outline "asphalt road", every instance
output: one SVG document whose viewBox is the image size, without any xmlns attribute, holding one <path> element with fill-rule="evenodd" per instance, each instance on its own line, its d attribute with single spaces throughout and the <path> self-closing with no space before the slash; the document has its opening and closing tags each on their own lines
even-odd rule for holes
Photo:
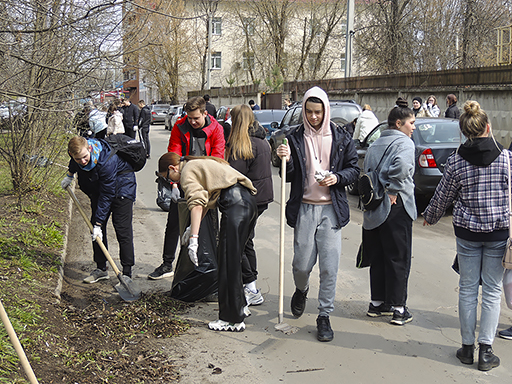
<svg viewBox="0 0 512 384">
<path fill-rule="evenodd" d="M 512 341 L 496 338 L 493 348 L 501 360 L 501 366 L 486 373 L 477 370 L 476 363 L 472 366 L 462 365 L 454 355 L 461 344 L 457 308 L 458 277 L 450 268 L 455 254 L 455 243 L 450 215 L 446 216 L 435 226 L 423 228 L 421 217 L 413 225 L 413 258 L 409 286 L 408 306 L 415 319 L 403 327 L 388 324 L 389 318 L 372 319 L 366 316 L 369 300 L 368 270 L 355 269 L 355 256 L 361 240 L 362 213 L 358 210 L 356 197 L 350 196 L 351 222 L 342 230 L 343 242 L 337 286 L 336 307 L 330 318 L 336 336 L 331 343 L 321 343 L 316 340 L 318 273 L 316 266 L 311 276 L 309 297 L 305 313 L 299 320 L 290 314 L 289 303 L 294 290 L 291 267 L 293 232 L 287 227 L 285 233 L 285 323 L 298 328 L 298 333 L 287 335 L 274 329 L 278 315 L 278 278 L 280 179 L 274 167 L 274 181 L 275 201 L 259 219 L 255 239 L 259 265 L 258 287 L 262 290 L 266 301 L 260 306 L 251 307 L 252 316 L 246 320 L 247 330 L 242 333 L 222 333 L 210 331 L 211 339 L 233 346 L 233 350 L 243 354 L 244 364 L 250 364 L 254 382 L 269 383 L 309 383 L 313 382 L 334 383 L 408 382 L 421 383 L 499 383 L 510 382 L 512 375 Z M 152 125 L 151 132 L 152 157 L 142 172 L 137 173 L 138 195 L 135 212 L 136 267 L 134 277 L 144 290 L 169 290 L 172 279 L 150 281 L 145 278 L 161 261 L 161 250 L 167 214 L 156 206 L 156 187 L 154 172 L 157 168 L 158 157 L 166 151 L 170 131 L 164 131 L 163 125 Z M 512 323 L 512 313 L 503 302 L 499 329 L 508 328 Z M 215 313 L 216 304 L 208 304 L 210 311 Z M 205 323 L 216 318 L 214 314 L 212 318 L 201 319 Z M 233 382 L 242 383 L 253 381 L 241 379 Z"/>
</svg>

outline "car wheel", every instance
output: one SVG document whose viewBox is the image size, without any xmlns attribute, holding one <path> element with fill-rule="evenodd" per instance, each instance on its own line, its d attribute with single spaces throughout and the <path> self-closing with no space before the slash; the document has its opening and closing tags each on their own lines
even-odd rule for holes
<svg viewBox="0 0 512 384">
<path fill-rule="evenodd" d="M 347 190 L 350 195 L 358 195 L 359 191 L 358 190 L 358 183 L 356 180 L 355 182 L 348 185 L 347 186 Z"/>
<path fill-rule="evenodd" d="M 277 154 L 276 149 L 272 147 L 271 152 L 271 162 L 274 167 L 279 167 L 281 163 L 281 159 Z"/>
</svg>

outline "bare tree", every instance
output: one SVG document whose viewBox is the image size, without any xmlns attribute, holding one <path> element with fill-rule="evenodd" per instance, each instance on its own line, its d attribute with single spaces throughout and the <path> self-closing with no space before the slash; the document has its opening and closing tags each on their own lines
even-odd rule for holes
<svg viewBox="0 0 512 384">
<path fill-rule="evenodd" d="M 119 59 L 120 50 L 112 54 L 112 49 L 119 41 L 118 26 L 121 21 L 119 5 L 114 2 L 106 1 L 76 3 L 70 0 L 32 1 L 0 0 L 0 56 L 0 101 L 17 109 L 17 114 L 2 123 L 7 133 L 0 136 L 0 155 L 9 165 L 15 191 L 20 195 L 27 191 L 44 189 L 50 167 L 39 167 L 55 162 L 65 145 L 65 131 L 68 112 L 74 108 L 72 101 L 88 96 L 89 91 L 101 89 L 106 83 L 109 64 Z"/>
</svg>

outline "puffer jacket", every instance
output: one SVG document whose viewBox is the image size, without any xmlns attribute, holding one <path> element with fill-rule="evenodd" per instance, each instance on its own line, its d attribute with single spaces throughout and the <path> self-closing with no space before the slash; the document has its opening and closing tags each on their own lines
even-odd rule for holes
<svg viewBox="0 0 512 384">
<path fill-rule="evenodd" d="M 332 141 L 329 170 L 337 176 L 338 183 L 330 187 L 330 193 L 333 207 L 337 216 L 339 228 L 343 227 L 348 224 L 350 217 L 350 211 L 345 190 L 346 186 L 356 181 L 360 173 L 360 169 L 358 165 L 358 157 L 354 142 L 348 132 L 334 123 L 330 121 L 330 127 L 332 134 Z M 287 181 L 291 183 L 291 188 L 290 197 L 286 204 L 286 214 L 287 222 L 290 227 L 295 227 L 300 206 L 303 198 L 306 176 L 306 164 L 304 136 L 304 125 L 302 124 L 287 135 L 289 142 L 289 146 L 295 148 L 291 152 L 291 156 L 290 160 L 287 164 L 286 173 Z"/>
<path fill-rule="evenodd" d="M 215 119 L 208 115 L 205 120 L 205 126 L 201 129 L 206 134 L 205 149 L 207 156 L 212 156 L 224 159 L 225 142 L 223 128 Z M 168 152 L 173 152 L 183 156 L 190 154 L 191 140 L 191 136 L 190 132 L 193 128 L 189 124 L 186 115 L 177 121 L 172 129 L 168 147 Z"/>
<path fill-rule="evenodd" d="M 68 169 L 72 173 L 78 173 L 78 183 L 82 191 L 91 198 L 97 198 L 98 204 L 95 217 L 93 218 L 93 222 L 104 223 L 111 207 L 112 200 L 115 198 L 127 198 L 134 202 L 136 198 L 136 178 L 131 165 L 122 159 L 116 154 L 109 158 L 111 150 L 109 144 L 105 141 L 100 139 L 103 148 L 100 153 L 98 162 L 92 170 L 88 171 L 84 170 L 71 158 Z"/>
<path fill-rule="evenodd" d="M 231 166 L 250 179 L 257 190 L 256 200 L 258 207 L 266 205 L 273 201 L 273 188 L 271 164 L 271 150 L 268 141 L 265 139 L 266 135 L 264 128 L 260 126 L 256 121 L 249 131 L 254 158 L 245 160 L 243 159 L 234 159 L 231 157 L 227 160 Z"/>
</svg>

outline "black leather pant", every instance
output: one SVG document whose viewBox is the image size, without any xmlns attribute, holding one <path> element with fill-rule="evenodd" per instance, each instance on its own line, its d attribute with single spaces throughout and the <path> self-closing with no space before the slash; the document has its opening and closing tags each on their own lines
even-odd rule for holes
<svg viewBox="0 0 512 384">
<path fill-rule="evenodd" d="M 250 234 L 254 229 L 257 217 L 257 206 L 255 198 L 248 189 L 236 183 L 231 187 L 223 190 L 218 201 L 218 206 L 221 213 L 219 240 L 217 256 L 218 270 L 219 319 L 232 323 L 239 323 L 245 319 L 244 308 L 247 304 L 244 293 L 242 279 L 242 256 L 245 246 Z"/>
</svg>

